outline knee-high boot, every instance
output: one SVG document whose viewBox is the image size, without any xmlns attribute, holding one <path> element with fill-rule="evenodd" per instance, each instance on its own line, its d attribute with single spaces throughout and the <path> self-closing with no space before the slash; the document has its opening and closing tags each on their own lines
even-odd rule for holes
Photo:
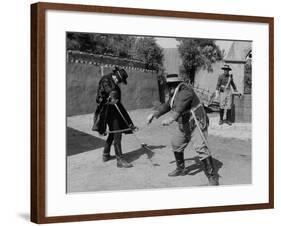
<svg viewBox="0 0 281 226">
<path fill-rule="evenodd" d="M 103 154 L 102 158 L 103 162 L 109 161 L 112 157 L 110 156 L 110 152 L 111 144 L 110 144 L 106 142 L 104 147 Z"/>
<path fill-rule="evenodd" d="M 226 122 L 228 125 L 232 125 L 231 120 L 231 109 L 227 109 L 227 115 L 226 113 L 227 117 Z"/>
<path fill-rule="evenodd" d="M 103 162 L 110 161 L 108 160 L 112 159 L 112 156 L 110 156 L 110 151 L 113 140 L 113 135 L 111 134 L 110 133 L 107 139 L 103 150 L 103 154 L 102 158 Z"/>
<path fill-rule="evenodd" d="M 216 175 L 215 174 L 213 162 L 213 160 L 211 156 L 208 157 L 202 160 L 205 170 L 206 175 L 208 179 L 210 187 L 211 186 L 215 186 L 219 185 L 218 179 Z"/>
<path fill-rule="evenodd" d="M 130 163 L 129 163 L 123 158 L 122 153 L 121 143 L 114 143 L 115 152 L 117 161 L 117 167 L 120 168 L 129 168 L 134 166 Z"/>
<path fill-rule="evenodd" d="M 174 152 L 174 156 L 176 161 L 176 166 L 177 166 L 175 170 L 168 174 L 168 176 L 172 177 L 177 176 L 184 175 L 185 168 L 184 157 L 184 153 L 182 152 Z"/>
<path fill-rule="evenodd" d="M 223 123 L 224 109 L 221 109 L 220 107 L 219 116 L 220 114 L 219 125 L 220 125 L 224 124 Z"/>
</svg>

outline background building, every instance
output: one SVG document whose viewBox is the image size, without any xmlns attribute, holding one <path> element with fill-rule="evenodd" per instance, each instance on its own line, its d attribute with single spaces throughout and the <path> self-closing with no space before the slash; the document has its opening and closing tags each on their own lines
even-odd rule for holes
<svg viewBox="0 0 281 226">
<path fill-rule="evenodd" d="M 217 82 L 218 76 L 224 72 L 221 70 L 222 64 L 229 64 L 232 69 L 231 74 L 233 74 L 233 78 L 238 90 L 242 95 L 241 97 L 237 96 L 233 96 L 234 100 L 232 115 L 233 121 L 238 122 L 251 122 L 252 107 L 251 104 L 251 92 L 252 78 L 251 74 L 252 46 L 252 42 L 248 41 L 233 41 L 231 46 L 226 56 L 223 61 L 220 61 L 212 65 L 212 71 L 209 71 L 202 69 L 196 72 L 195 81 L 194 86 L 206 91 L 208 93 L 212 93 L 215 91 Z"/>
</svg>

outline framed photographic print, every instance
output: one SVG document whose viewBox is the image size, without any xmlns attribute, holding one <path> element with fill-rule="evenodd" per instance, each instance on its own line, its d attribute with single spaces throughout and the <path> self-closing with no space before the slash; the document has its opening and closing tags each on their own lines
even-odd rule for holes
<svg viewBox="0 0 281 226">
<path fill-rule="evenodd" d="M 47 223 L 186 214 L 199 213 L 274 208 L 274 203 L 273 90 L 273 44 L 273 18 L 263 17 L 127 8 L 47 3 L 31 4 L 31 222 Z"/>
</svg>

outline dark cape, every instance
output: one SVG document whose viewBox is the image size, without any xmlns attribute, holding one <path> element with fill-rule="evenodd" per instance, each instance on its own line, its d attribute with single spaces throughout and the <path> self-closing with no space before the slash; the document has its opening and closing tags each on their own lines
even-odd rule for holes
<svg viewBox="0 0 281 226">
<path fill-rule="evenodd" d="M 134 125 L 128 113 L 125 108 L 121 102 L 121 91 L 118 85 L 114 82 L 112 78 L 112 74 L 109 74 L 102 77 L 99 83 L 96 100 L 97 104 L 98 104 L 94 115 L 94 121 L 93 125 L 92 130 L 100 133 L 98 134 L 105 134 L 107 126 L 108 126 L 109 131 L 115 131 L 124 130 L 128 129 Z M 128 134 L 133 132 L 130 130 L 122 132 Z"/>
</svg>

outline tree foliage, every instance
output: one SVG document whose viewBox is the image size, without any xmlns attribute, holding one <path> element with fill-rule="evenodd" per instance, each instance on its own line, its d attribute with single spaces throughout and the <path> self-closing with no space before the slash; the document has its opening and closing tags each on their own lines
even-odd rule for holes
<svg viewBox="0 0 281 226">
<path fill-rule="evenodd" d="M 96 54 L 100 54 L 113 55 L 121 57 L 130 57 L 130 51 L 135 42 L 136 38 L 132 36 L 117 35 L 105 34 L 100 34 L 80 33 L 76 33 L 69 32 L 67 35 L 67 50 L 77 50 L 85 52 L 88 52 Z"/>
<path fill-rule="evenodd" d="M 219 60 L 223 59 L 223 53 L 220 49 L 215 43 L 214 40 L 202 39 L 177 39 L 179 42 L 178 48 L 183 64 L 182 62 L 181 72 L 184 74 L 185 78 L 189 78 L 191 83 L 194 83 L 194 78 L 196 70 L 200 68 L 207 69 L 208 71 L 212 71 L 212 64 Z"/>
<path fill-rule="evenodd" d="M 158 71 L 162 69 L 163 55 L 163 51 L 161 47 L 157 44 L 155 39 L 151 37 L 143 37 L 137 39 L 133 51 L 136 57 L 141 60 L 145 62 L 147 70 L 148 69 L 156 70 Z"/>
<path fill-rule="evenodd" d="M 122 58 L 127 58 L 136 59 L 144 61 L 147 69 L 155 70 L 159 70 L 162 66 L 163 55 L 162 50 L 156 42 L 154 38 L 146 37 L 140 37 L 124 35 L 106 34 L 100 34 L 80 33 L 68 32 L 66 39 L 67 50 L 79 50 L 79 51 L 97 54 L 110 55 L 116 56 Z"/>
</svg>

